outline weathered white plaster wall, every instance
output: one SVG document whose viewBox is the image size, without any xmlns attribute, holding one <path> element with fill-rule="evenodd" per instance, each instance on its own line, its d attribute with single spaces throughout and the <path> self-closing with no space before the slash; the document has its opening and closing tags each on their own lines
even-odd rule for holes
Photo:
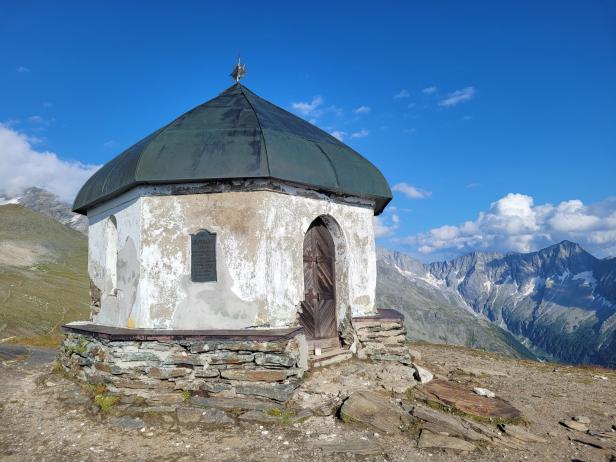
<svg viewBox="0 0 616 462">
<path fill-rule="evenodd" d="M 105 283 L 105 245 L 104 222 L 112 214 L 116 217 L 120 242 L 118 256 L 118 296 L 105 295 L 96 322 L 119 326 L 186 329 L 236 329 L 255 326 L 279 327 L 297 324 L 297 307 L 304 297 L 303 276 L 303 240 L 310 223 L 321 215 L 331 232 L 336 246 L 337 315 L 340 323 L 349 309 L 354 316 L 374 313 L 374 296 L 376 281 L 376 265 L 372 208 L 363 204 L 354 205 L 335 201 L 319 194 L 299 195 L 292 188 L 285 192 L 265 191 L 233 191 L 199 194 L 161 195 L 160 188 L 142 187 L 122 196 L 105 208 L 99 207 L 90 214 L 90 275 L 101 290 Z M 217 282 L 193 283 L 190 276 L 190 235 L 204 229 L 217 234 Z"/>
<path fill-rule="evenodd" d="M 94 315 L 93 320 L 100 324 L 120 326 L 126 326 L 131 324 L 129 320 L 132 312 L 140 305 L 138 298 L 139 272 L 139 256 L 141 229 L 141 210 L 139 197 L 124 195 L 95 208 L 88 212 L 89 228 L 88 232 L 89 248 L 88 270 L 91 280 L 101 292 L 101 306 L 99 312 Z M 109 235 L 110 221 L 112 216 L 116 218 L 117 240 L 115 244 L 109 241 Z M 115 269 L 115 279 L 110 265 L 109 256 L 113 251 L 114 245 L 116 254 Z"/>
</svg>

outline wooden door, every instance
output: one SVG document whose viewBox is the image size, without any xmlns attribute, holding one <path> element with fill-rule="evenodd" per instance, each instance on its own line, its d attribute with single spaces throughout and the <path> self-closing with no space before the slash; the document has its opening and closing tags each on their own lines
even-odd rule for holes
<svg viewBox="0 0 616 462">
<path fill-rule="evenodd" d="M 303 247 L 304 286 L 305 290 L 304 300 L 301 304 L 300 324 L 304 327 L 308 339 L 320 339 L 337 337 L 335 290 L 335 246 L 331 235 L 322 219 L 317 218 L 310 226 L 305 236 Z"/>
</svg>

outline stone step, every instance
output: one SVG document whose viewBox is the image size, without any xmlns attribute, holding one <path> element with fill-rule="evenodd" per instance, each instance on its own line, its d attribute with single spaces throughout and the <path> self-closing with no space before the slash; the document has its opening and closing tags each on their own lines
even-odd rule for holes
<svg viewBox="0 0 616 462">
<path fill-rule="evenodd" d="M 312 340 L 308 340 L 308 349 L 311 353 L 315 351 L 315 347 L 319 347 L 323 351 L 328 350 L 334 348 L 340 348 L 340 340 L 336 337 L 332 337 L 334 338 L 316 339 Z"/>
<path fill-rule="evenodd" d="M 310 367 L 321 367 L 337 363 L 352 358 L 352 353 L 348 350 L 341 348 L 336 348 L 325 351 L 323 351 L 321 355 L 317 356 L 313 354 L 310 355 L 309 358 Z"/>
<path fill-rule="evenodd" d="M 335 348 L 323 349 L 320 355 L 315 355 L 314 352 L 310 352 L 309 357 L 310 360 L 319 360 L 324 359 L 341 354 L 348 353 L 349 350 L 339 347 Z"/>
<path fill-rule="evenodd" d="M 313 368 L 323 367 L 342 362 L 351 359 L 353 355 L 349 352 L 345 354 L 340 354 L 323 360 L 319 360 L 312 363 L 310 367 Z"/>
</svg>

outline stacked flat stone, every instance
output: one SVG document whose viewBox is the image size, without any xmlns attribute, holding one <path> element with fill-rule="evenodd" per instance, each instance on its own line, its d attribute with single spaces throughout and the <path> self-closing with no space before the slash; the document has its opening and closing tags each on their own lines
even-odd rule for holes
<svg viewBox="0 0 616 462">
<path fill-rule="evenodd" d="M 406 365 L 411 365 L 413 360 L 406 338 L 406 329 L 403 323 L 403 318 L 387 318 L 376 316 L 371 319 L 367 317 L 353 319 L 353 325 L 355 329 L 359 344 L 357 355 L 359 359 L 370 359 L 376 361 L 396 361 Z"/>
<path fill-rule="evenodd" d="M 231 340 L 174 340 L 169 342 L 153 340 L 141 341 L 115 341 L 88 335 L 71 333 L 66 335 L 58 360 L 66 372 L 80 380 L 92 384 L 104 384 L 109 392 L 120 395 L 138 395 L 149 401 L 162 401 L 166 396 L 167 401 L 181 400 L 186 392 L 207 398 L 220 399 L 228 398 L 237 402 L 257 401 L 262 402 L 264 408 L 286 402 L 300 384 L 306 366 L 300 350 L 300 338 L 295 338 L 271 341 Z"/>
</svg>

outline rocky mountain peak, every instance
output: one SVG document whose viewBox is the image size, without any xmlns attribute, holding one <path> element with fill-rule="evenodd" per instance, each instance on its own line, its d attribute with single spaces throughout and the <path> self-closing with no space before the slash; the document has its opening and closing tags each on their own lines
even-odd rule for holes
<svg viewBox="0 0 616 462">
<path fill-rule="evenodd" d="M 71 207 L 68 203 L 64 202 L 51 192 L 38 187 L 31 187 L 23 191 L 20 196 L 9 198 L 5 198 L 5 203 L 15 203 L 21 205 L 26 208 L 33 210 L 49 217 L 71 228 L 84 234 L 87 234 L 88 224 L 87 218 L 81 215 L 73 213 Z"/>
<path fill-rule="evenodd" d="M 426 271 L 423 264 L 417 259 L 409 255 L 400 252 L 379 247 L 377 250 L 377 260 L 390 264 L 398 268 L 399 270 L 406 271 L 416 274 L 424 274 Z"/>
</svg>

